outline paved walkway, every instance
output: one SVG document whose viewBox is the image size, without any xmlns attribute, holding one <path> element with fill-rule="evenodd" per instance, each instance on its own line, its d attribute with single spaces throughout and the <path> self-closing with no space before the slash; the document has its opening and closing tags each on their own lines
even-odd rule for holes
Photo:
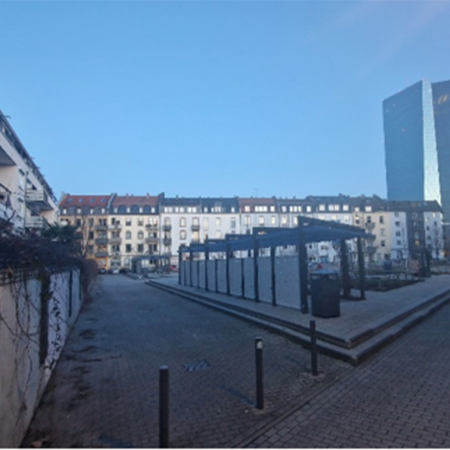
<svg viewBox="0 0 450 450">
<path fill-rule="evenodd" d="M 296 412 L 247 442 L 243 442 L 241 446 L 265 448 L 328 447 L 363 448 L 415 448 L 450 448 L 450 393 L 448 375 L 450 368 L 450 305 L 446 305 L 382 352 L 350 373 Z"/>
<path fill-rule="evenodd" d="M 118 275 L 100 277 L 94 301 L 85 305 L 77 322 L 23 445 L 29 447 L 34 440 L 53 447 L 158 447 L 158 368 L 165 363 L 170 367 L 171 405 L 170 443 L 175 447 L 450 447 L 448 424 L 450 416 L 450 395 L 447 378 L 450 368 L 450 306 L 445 306 L 373 358 L 357 367 L 320 355 L 319 360 L 320 376 L 310 376 L 309 352 L 288 340 L 247 323 L 150 287 L 141 282 Z M 254 339 L 260 335 L 264 342 L 265 407 L 262 412 L 254 408 Z"/>
<path fill-rule="evenodd" d="M 308 314 L 302 314 L 300 310 L 282 307 L 274 307 L 270 304 L 226 295 L 222 293 L 208 292 L 204 290 L 178 284 L 177 276 L 156 277 L 151 280 L 161 284 L 178 288 L 188 293 L 199 293 L 228 304 L 239 306 L 243 308 L 279 318 L 309 328 L 309 320 L 314 319 L 318 330 L 348 341 L 367 330 L 374 329 L 381 323 L 425 303 L 434 297 L 450 291 L 450 275 L 441 275 L 432 277 L 406 287 L 385 292 L 366 291 L 366 300 L 341 300 L 340 305 L 341 313 L 340 317 L 332 318 L 322 318 L 312 316 L 310 306 Z"/>
</svg>

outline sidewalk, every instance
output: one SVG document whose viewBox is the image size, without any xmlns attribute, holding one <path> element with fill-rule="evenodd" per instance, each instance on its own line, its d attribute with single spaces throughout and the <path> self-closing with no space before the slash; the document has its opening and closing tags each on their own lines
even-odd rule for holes
<svg viewBox="0 0 450 450">
<path fill-rule="evenodd" d="M 153 277 L 146 283 L 164 289 L 251 321 L 303 343 L 309 342 L 309 332 L 310 320 L 315 320 L 319 346 L 323 352 L 338 357 L 354 364 L 358 364 L 385 345 L 395 339 L 436 309 L 450 301 L 450 275 L 438 275 L 405 287 L 385 292 L 367 291 L 365 300 L 341 300 L 340 305 L 341 312 L 340 317 L 324 318 L 311 316 L 311 304 L 308 314 L 302 314 L 300 310 L 278 306 L 274 307 L 270 304 L 229 296 L 223 293 L 207 292 L 205 290 L 178 284 L 178 277 L 173 275 Z"/>
<path fill-rule="evenodd" d="M 310 352 L 282 336 L 163 291 L 120 275 L 100 276 L 92 302 L 85 303 L 22 445 L 29 448 L 32 444 L 55 448 L 143 448 L 158 447 L 158 370 L 163 364 L 170 367 L 170 446 L 175 448 L 284 447 L 434 447 L 450 447 L 448 423 L 450 401 L 446 378 L 450 368 L 449 348 L 450 342 L 450 306 L 446 306 L 393 344 L 356 368 L 336 359 L 319 354 L 319 376 L 311 376 Z M 264 410 L 255 409 L 255 375 L 254 342 L 256 335 L 264 341 Z M 429 279 L 436 295 L 447 279 Z M 277 314 L 293 315 L 293 311 L 276 308 Z M 273 307 L 247 302 L 250 308 Z M 309 320 L 300 314 L 291 320 Z M 227 299 L 231 302 L 243 302 L 238 299 Z M 165 278 L 166 285 L 175 282 Z"/>
</svg>

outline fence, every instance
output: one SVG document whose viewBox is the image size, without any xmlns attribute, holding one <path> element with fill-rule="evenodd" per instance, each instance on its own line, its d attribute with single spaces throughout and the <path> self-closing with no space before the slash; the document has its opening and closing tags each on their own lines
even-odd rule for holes
<svg viewBox="0 0 450 450">
<path fill-rule="evenodd" d="M 273 259 L 269 257 L 258 257 L 255 265 L 254 258 L 230 258 L 229 263 L 229 268 L 227 277 L 227 263 L 225 259 L 182 261 L 180 267 L 180 280 L 182 284 L 208 290 L 212 292 L 224 293 L 243 298 L 257 300 L 262 302 L 295 308 L 300 308 L 300 286 L 297 254 L 289 256 L 278 256 Z M 258 274 L 255 278 L 255 266 Z"/>
<path fill-rule="evenodd" d="M 16 271 L 14 281 L 8 281 L 8 276 L 2 276 L 0 284 L 0 447 L 17 448 L 21 442 L 71 329 L 77 317 L 82 304 L 82 293 L 80 271 L 77 267 L 43 277 L 21 274 Z"/>
</svg>

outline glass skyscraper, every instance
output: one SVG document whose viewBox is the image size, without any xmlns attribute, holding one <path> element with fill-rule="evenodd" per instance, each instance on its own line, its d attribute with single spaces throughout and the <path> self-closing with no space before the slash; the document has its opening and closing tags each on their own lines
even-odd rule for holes
<svg viewBox="0 0 450 450">
<path fill-rule="evenodd" d="M 434 83 L 423 80 L 384 100 L 383 105 L 384 134 L 385 138 L 385 154 L 387 181 L 387 199 L 392 200 L 405 200 L 416 201 L 437 200 L 443 209 L 445 222 L 450 222 L 450 81 Z"/>
</svg>

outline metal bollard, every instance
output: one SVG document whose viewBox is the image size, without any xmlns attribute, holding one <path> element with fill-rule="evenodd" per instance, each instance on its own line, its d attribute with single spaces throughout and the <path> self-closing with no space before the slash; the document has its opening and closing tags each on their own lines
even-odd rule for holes
<svg viewBox="0 0 450 450">
<path fill-rule="evenodd" d="M 263 343 L 262 338 L 257 337 L 255 340 L 255 346 L 256 368 L 256 403 L 257 409 L 264 409 L 264 403 L 263 380 Z"/>
<path fill-rule="evenodd" d="M 169 370 L 168 366 L 161 366 L 159 376 L 159 428 L 160 448 L 169 448 Z"/>
<path fill-rule="evenodd" d="M 312 375 L 317 377 L 318 373 L 317 349 L 317 342 L 316 327 L 315 320 L 310 320 L 310 327 L 311 349 L 311 359 Z"/>
</svg>

